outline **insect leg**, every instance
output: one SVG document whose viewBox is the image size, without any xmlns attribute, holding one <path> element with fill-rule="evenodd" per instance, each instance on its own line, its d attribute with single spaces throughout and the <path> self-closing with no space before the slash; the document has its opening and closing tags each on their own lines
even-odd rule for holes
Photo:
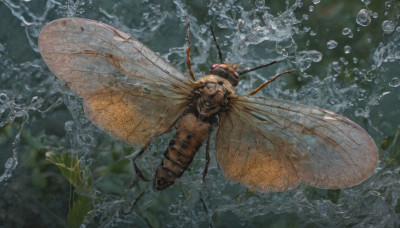
<svg viewBox="0 0 400 228">
<path fill-rule="evenodd" d="M 208 171 L 208 169 L 210 161 L 209 147 L 210 141 L 210 133 L 208 136 L 206 148 L 206 164 L 205 168 L 203 172 L 203 179 L 202 177 L 203 183 L 205 183 L 205 178 Z"/>
<path fill-rule="evenodd" d="M 189 26 L 190 22 L 191 21 L 187 20 L 186 25 L 186 32 L 188 44 L 188 46 L 186 50 L 187 58 L 187 64 L 189 69 L 189 73 L 193 80 L 196 80 L 194 73 L 191 67 L 190 51 L 190 47 L 189 30 Z"/>
<path fill-rule="evenodd" d="M 122 211 L 121 213 L 124 215 L 128 215 L 132 213 L 134 208 L 139 201 L 143 196 L 145 193 L 145 192 L 144 190 L 132 204 L 130 210 L 127 212 Z"/>
<path fill-rule="evenodd" d="M 273 77 L 266 82 L 260 85 L 260 86 L 246 95 L 251 96 L 257 93 L 266 86 L 273 81 L 278 77 L 284 74 L 289 73 L 294 71 L 294 69 L 286 71 L 285 71 L 278 74 Z"/>
<path fill-rule="evenodd" d="M 140 178 L 144 181 L 147 182 L 151 181 L 149 179 L 145 178 L 142 172 L 139 168 L 136 163 L 136 161 L 145 151 L 149 146 L 151 142 L 151 139 L 142 149 L 132 160 L 133 162 L 135 171 L 139 178 Z"/>
</svg>

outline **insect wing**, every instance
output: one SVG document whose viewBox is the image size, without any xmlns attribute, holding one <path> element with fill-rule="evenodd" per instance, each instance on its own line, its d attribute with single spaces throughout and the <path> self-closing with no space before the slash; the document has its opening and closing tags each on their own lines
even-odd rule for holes
<svg viewBox="0 0 400 228">
<path fill-rule="evenodd" d="M 223 116 L 216 138 L 216 147 L 215 151 L 218 165 L 222 170 L 225 178 L 261 192 L 277 192 L 295 188 L 300 182 L 319 188 L 340 188 L 349 187 L 360 183 L 368 178 L 373 172 L 377 164 L 378 156 L 377 148 L 372 138 L 358 125 L 346 118 L 329 111 L 309 106 L 297 104 L 287 101 L 269 98 L 257 98 L 246 96 L 238 96 L 232 103 L 232 110 Z"/>
<path fill-rule="evenodd" d="M 39 48 L 43 58 L 48 66 L 56 76 L 70 88 L 83 98 L 83 103 L 86 114 L 90 120 L 112 136 L 128 143 L 142 146 L 153 137 L 163 133 L 173 126 L 184 111 L 190 94 L 192 90 L 193 82 L 144 45 L 127 34 L 102 23 L 80 18 L 63 18 L 54 21 L 45 26 L 39 36 Z"/>
</svg>

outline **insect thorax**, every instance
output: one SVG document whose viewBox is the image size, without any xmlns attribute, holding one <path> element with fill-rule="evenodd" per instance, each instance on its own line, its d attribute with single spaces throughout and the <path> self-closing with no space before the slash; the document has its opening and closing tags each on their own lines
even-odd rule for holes
<svg viewBox="0 0 400 228">
<path fill-rule="evenodd" d="M 197 98 L 195 102 L 196 108 L 200 118 L 202 119 L 206 119 L 226 110 L 227 110 L 229 103 L 230 98 L 232 97 L 234 93 L 233 88 L 229 81 L 225 79 L 215 75 L 207 75 L 196 82 L 198 85 L 195 91 Z"/>
</svg>

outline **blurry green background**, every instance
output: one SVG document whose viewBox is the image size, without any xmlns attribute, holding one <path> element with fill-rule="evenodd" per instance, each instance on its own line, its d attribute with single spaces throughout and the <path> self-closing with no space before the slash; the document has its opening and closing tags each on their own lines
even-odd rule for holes
<svg viewBox="0 0 400 228">
<path fill-rule="evenodd" d="M 89 227 L 107 226 L 128 227 L 336 227 L 398 227 L 400 208 L 400 141 L 399 136 L 400 114 L 400 45 L 400 1 L 318 1 L 266 1 L 262 0 L 238 1 L 148 1 L 110 1 L 0 0 L 0 164 L 4 164 L 0 170 L 0 226 L 5 227 L 78 227 L 82 222 Z M 248 92 L 278 72 L 295 67 L 296 72 L 282 77 L 270 84 L 260 95 L 280 98 L 327 109 L 346 116 L 359 124 L 374 138 L 380 153 L 380 161 L 374 175 L 361 185 L 342 190 L 323 190 L 301 185 L 296 189 L 281 193 L 263 194 L 251 191 L 240 185 L 227 182 L 218 169 L 213 153 L 206 183 L 200 182 L 205 162 L 205 149 L 201 149 L 188 170 L 176 184 L 162 192 L 154 191 L 152 185 L 138 180 L 127 157 L 138 150 L 113 139 L 93 126 L 83 114 L 80 98 L 63 86 L 46 67 L 38 52 L 37 37 L 42 27 L 49 22 L 60 17 L 83 17 L 103 22 L 128 33 L 145 44 L 183 72 L 187 72 L 185 60 L 185 20 L 190 19 L 192 65 L 197 76 L 206 75 L 208 67 L 219 60 L 208 26 L 213 23 L 225 61 L 241 64 L 242 68 L 252 67 L 278 59 L 287 58 L 282 63 L 245 75 L 238 87 L 238 93 Z M 138 162 L 147 177 L 152 177 L 171 138 L 170 134 L 157 138 Z"/>
</svg>

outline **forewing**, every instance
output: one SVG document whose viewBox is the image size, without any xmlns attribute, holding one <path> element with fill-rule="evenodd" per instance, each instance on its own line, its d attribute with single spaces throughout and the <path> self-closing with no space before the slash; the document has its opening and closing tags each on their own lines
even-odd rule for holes
<svg viewBox="0 0 400 228">
<path fill-rule="evenodd" d="M 329 111 L 313 107 L 271 98 L 255 98 L 247 96 L 238 96 L 232 102 L 232 109 L 223 116 L 216 138 L 216 147 L 215 151 L 218 164 L 226 178 L 261 192 L 272 192 L 283 191 L 297 187 L 300 182 L 316 187 L 332 189 L 349 187 L 360 183 L 368 178 L 376 168 L 378 157 L 377 148 L 372 138 L 358 125 L 346 118 Z"/>
<path fill-rule="evenodd" d="M 75 18 L 63 18 L 54 21 L 45 26 L 39 35 L 39 48 L 43 58 L 53 73 L 71 89 L 83 98 L 84 108 L 88 118 L 102 129 L 109 133 L 114 137 L 125 141 L 130 144 L 143 145 L 152 138 L 166 131 L 174 124 L 184 111 L 194 83 L 144 45 L 127 34 L 102 23 L 85 19 Z"/>
</svg>

